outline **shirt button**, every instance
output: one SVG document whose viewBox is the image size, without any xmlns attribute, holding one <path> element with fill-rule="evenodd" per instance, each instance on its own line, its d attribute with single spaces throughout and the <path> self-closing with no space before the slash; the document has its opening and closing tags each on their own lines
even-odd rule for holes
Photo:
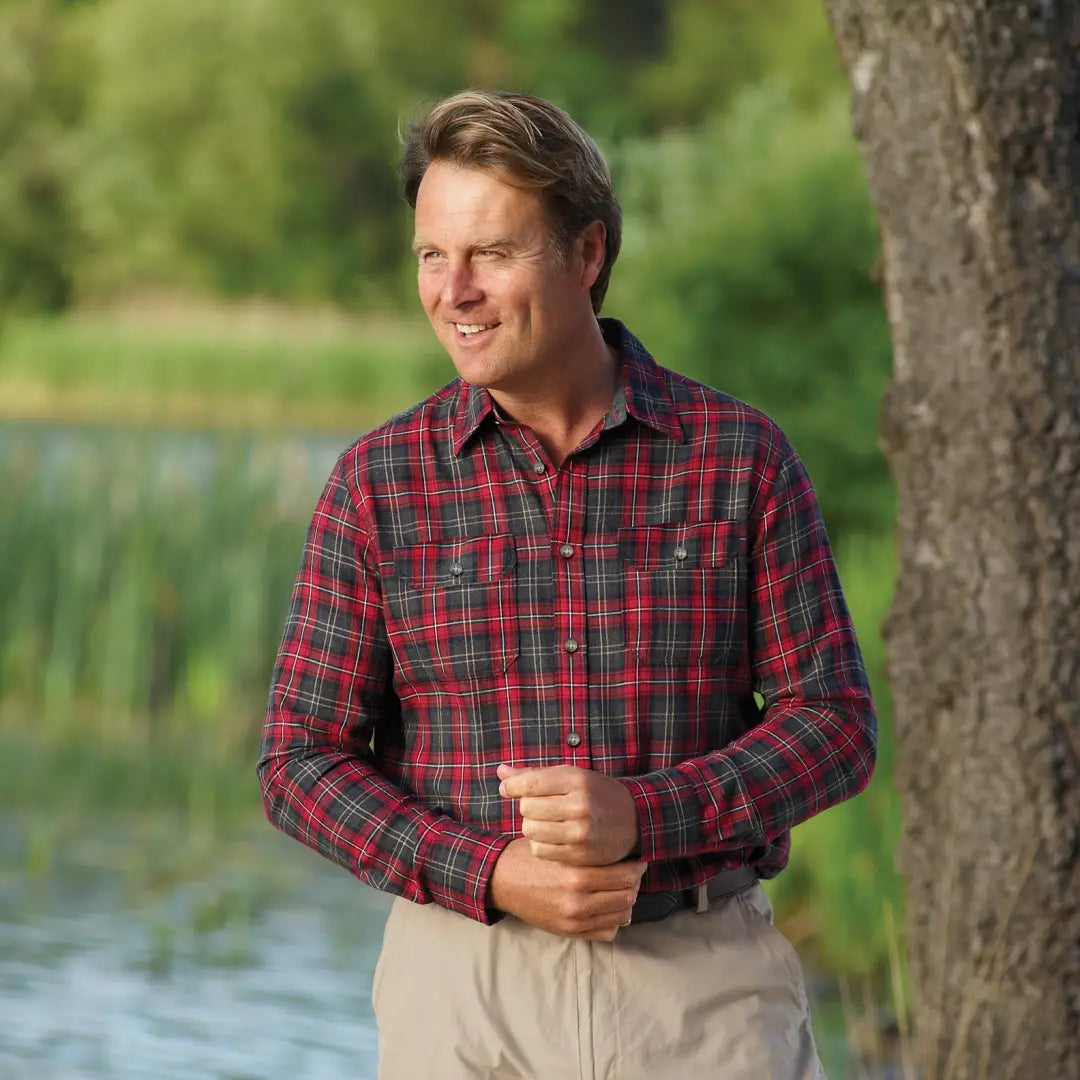
<svg viewBox="0 0 1080 1080">
<path fill-rule="evenodd" d="M 571 732 L 567 737 L 566 741 L 568 746 L 575 748 L 579 746 L 582 740 L 580 735 L 576 732 Z"/>
<path fill-rule="evenodd" d="M 533 469 L 534 473 L 538 475 L 542 475 L 546 471 L 546 467 L 544 463 L 540 461 L 534 462 Z"/>
<path fill-rule="evenodd" d="M 680 546 L 673 551 L 674 557 L 677 561 L 682 561 L 686 559 L 688 555 L 687 548 Z"/>
<path fill-rule="evenodd" d="M 574 553 L 574 549 L 572 545 L 568 544 L 563 544 L 559 549 L 559 554 L 564 558 L 568 559 L 572 557 Z"/>
<path fill-rule="evenodd" d="M 463 566 L 459 563 L 453 563 L 449 569 L 451 576 L 458 577 L 463 574 Z"/>
<path fill-rule="evenodd" d="M 577 652 L 579 648 L 579 644 L 576 640 L 571 638 L 566 641 L 564 645 L 564 650 L 568 653 L 572 654 Z"/>
</svg>

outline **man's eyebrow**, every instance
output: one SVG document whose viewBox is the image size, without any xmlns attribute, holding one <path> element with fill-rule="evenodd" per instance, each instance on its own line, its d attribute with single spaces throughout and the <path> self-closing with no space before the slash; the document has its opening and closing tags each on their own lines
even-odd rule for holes
<svg viewBox="0 0 1080 1080">
<path fill-rule="evenodd" d="M 514 238 L 507 236 L 491 238 L 471 244 L 470 250 L 474 251 L 490 249 L 511 248 L 515 246 Z M 422 250 L 435 248 L 435 246 L 424 241 L 419 238 L 412 240 L 410 247 L 414 254 L 418 254 Z"/>
</svg>

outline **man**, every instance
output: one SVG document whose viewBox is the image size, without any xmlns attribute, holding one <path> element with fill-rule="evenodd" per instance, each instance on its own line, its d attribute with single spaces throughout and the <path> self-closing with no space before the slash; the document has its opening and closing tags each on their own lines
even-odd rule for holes
<svg viewBox="0 0 1080 1080">
<path fill-rule="evenodd" d="M 787 862 L 791 826 L 864 787 L 875 760 L 875 720 L 864 671 L 812 489 L 798 458 L 774 423 L 746 405 L 658 366 L 622 323 L 597 318 L 620 242 L 621 218 L 606 166 L 591 139 L 560 109 L 528 95 L 463 93 L 438 104 L 410 133 L 402 161 L 404 195 L 414 208 L 420 301 L 461 378 L 359 440 L 338 462 L 314 515 L 274 675 L 259 768 L 267 815 L 277 826 L 395 896 L 372 989 L 380 1032 L 380 1078 L 799 1078 L 820 1076 L 799 961 L 773 923 L 758 878 L 774 876 Z"/>
</svg>

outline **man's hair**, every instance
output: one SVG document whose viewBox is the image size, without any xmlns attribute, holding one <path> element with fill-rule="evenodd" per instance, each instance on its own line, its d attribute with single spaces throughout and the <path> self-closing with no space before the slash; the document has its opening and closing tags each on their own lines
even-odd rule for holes
<svg viewBox="0 0 1080 1080">
<path fill-rule="evenodd" d="M 502 174 L 542 195 L 547 209 L 551 237 L 556 249 L 565 259 L 573 241 L 591 221 L 600 220 L 606 229 L 605 261 L 591 291 L 593 312 L 599 314 L 621 242 L 621 210 L 614 194 L 609 170 L 595 142 L 568 114 L 549 102 L 529 94 L 468 90 L 443 100 L 407 129 L 400 167 L 403 199 L 415 210 L 418 188 L 429 165 L 435 161 Z"/>
</svg>

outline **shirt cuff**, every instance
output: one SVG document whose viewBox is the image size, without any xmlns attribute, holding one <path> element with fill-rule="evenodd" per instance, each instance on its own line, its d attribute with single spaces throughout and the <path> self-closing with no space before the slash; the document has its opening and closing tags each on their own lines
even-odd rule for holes
<svg viewBox="0 0 1080 1080">
<path fill-rule="evenodd" d="M 445 818 L 425 834 L 421 842 L 420 858 L 426 890 L 431 901 L 485 924 L 496 922 L 502 917 L 501 913 L 488 908 L 487 902 L 490 879 L 499 856 L 512 839 L 510 835 L 490 833 L 476 826 Z"/>
<path fill-rule="evenodd" d="M 621 780 L 633 796 L 638 812 L 640 839 L 640 858 L 649 862 L 690 857 L 725 850 L 759 845 L 765 842 L 759 816 L 738 772 L 731 763 L 719 756 L 706 759 L 694 759 L 673 767 Z"/>
</svg>

